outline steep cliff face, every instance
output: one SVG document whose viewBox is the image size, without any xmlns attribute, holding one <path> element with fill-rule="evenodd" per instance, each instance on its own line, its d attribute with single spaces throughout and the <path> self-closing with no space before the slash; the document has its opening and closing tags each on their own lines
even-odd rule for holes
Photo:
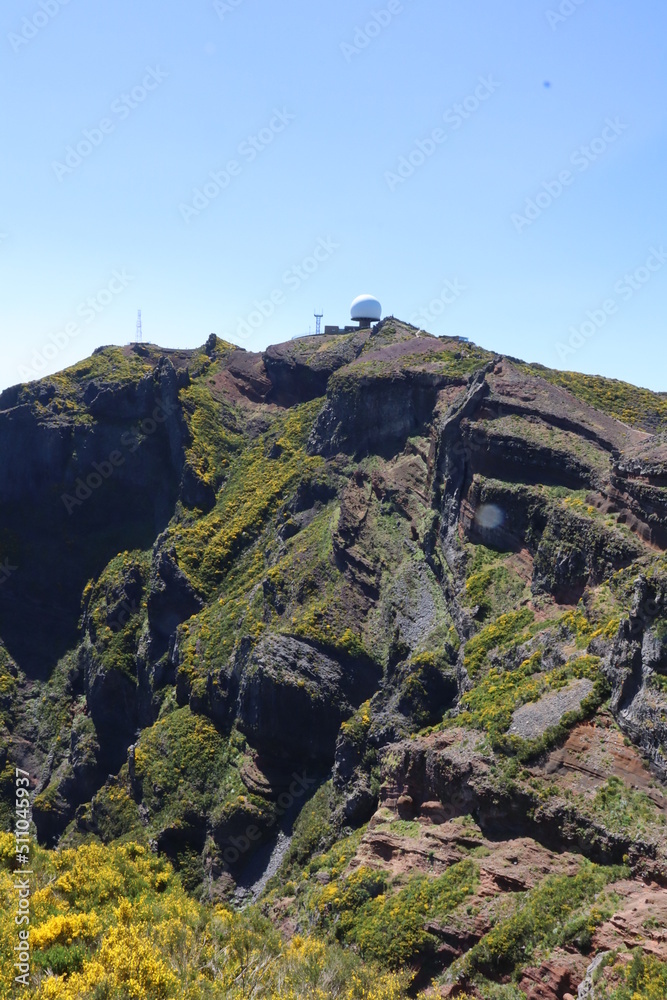
<svg viewBox="0 0 667 1000">
<path fill-rule="evenodd" d="M 0 564 L 0 756 L 3 802 L 8 805 L 15 764 L 31 771 L 37 833 L 50 844 L 133 837 L 167 856 L 212 898 L 230 891 L 281 822 L 296 822 L 295 847 L 280 870 L 295 886 L 293 897 L 271 882 L 263 900 L 292 930 L 314 920 L 326 937 L 340 913 L 339 939 L 380 960 L 381 916 L 375 889 L 346 896 L 361 870 L 400 909 L 419 885 L 435 909 L 395 951 L 423 985 L 439 975 L 450 996 L 457 980 L 473 996 L 544 959 L 560 1000 L 580 973 L 585 941 L 535 938 L 509 969 L 488 958 L 496 911 L 531 903 L 558 852 L 569 855 L 561 876 L 578 885 L 592 864 L 600 886 L 641 876 L 667 886 L 661 781 L 667 780 L 667 613 L 665 407 L 662 397 L 618 383 L 548 371 L 388 319 L 372 330 L 296 340 L 255 355 L 211 337 L 201 351 L 163 351 L 155 347 L 105 348 L 71 370 L 0 394 Z M 571 743 L 588 737 L 604 734 L 615 762 L 627 740 L 634 757 L 609 771 L 591 764 L 589 782 L 573 780 Z M 482 872 L 475 858 L 501 840 L 506 847 Z M 515 885 L 506 872 L 514 843 L 524 873 Z M 535 997 L 533 972 L 525 972 L 523 994 Z M 457 871 L 471 883 L 466 912 Z M 436 840 L 443 850 L 430 870 L 428 856 Z M 545 868 L 530 870 L 531 851 Z"/>
</svg>

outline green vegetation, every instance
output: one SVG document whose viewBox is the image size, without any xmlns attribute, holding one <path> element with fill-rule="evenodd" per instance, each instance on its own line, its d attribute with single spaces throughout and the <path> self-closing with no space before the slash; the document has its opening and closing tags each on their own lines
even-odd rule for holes
<svg viewBox="0 0 667 1000">
<path fill-rule="evenodd" d="M 464 665 L 470 676 L 474 678 L 484 665 L 487 655 L 493 650 L 506 651 L 509 647 L 517 646 L 531 638 L 531 630 L 527 627 L 533 623 L 535 615 L 529 608 L 523 608 L 517 611 L 509 612 L 498 617 L 498 619 L 486 626 L 466 643 L 464 655 Z"/>
<path fill-rule="evenodd" d="M 245 635 L 255 642 L 269 626 L 274 632 L 306 640 L 326 650 L 344 655 L 372 658 L 359 634 L 350 628 L 350 610 L 345 600 L 344 583 L 333 562 L 331 532 L 335 511 L 329 506 L 320 511 L 312 521 L 286 543 L 284 555 L 269 566 L 274 542 L 270 526 L 261 538 L 234 562 L 225 578 L 220 597 L 184 624 L 180 629 L 182 654 L 179 674 L 198 697 L 206 697 L 209 673 L 224 669 L 235 645 Z M 214 677 L 212 681 L 215 689 L 219 681 Z"/>
<path fill-rule="evenodd" d="M 376 327 L 363 345 L 361 352 L 362 356 L 368 353 L 373 352 L 396 343 L 414 340 L 414 328 L 408 327 L 401 323 L 399 329 L 394 322 L 388 322 Z"/>
<path fill-rule="evenodd" d="M 406 886 L 390 892 L 383 873 L 362 867 L 324 888 L 314 902 L 324 923 L 328 926 L 328 913 L 335 914 L 335 932 L 338 939 L 355 943 L 366 957 L 377 960 L 383 967 L 398 968 L 433 950 L 437 941 L 425 928 L 426 923 L 446 916 L 474 893 L 478 878 L 478 871 L 473 861 L 466 860 L 453 865 L 445 874 L 435 878 L 421 875 L 410 876 Z"/>
<path fill-rule="evenodd" d="M 81 424 L 92 424 L 93 420 L 81 396 L 86 384 L 93 380 L 101 384 L 118 384 L 137 383 L 152 372 L 154 365 L 150 360 L 121 348 L 107 347 L 78 363 L 37 383 L 29 383 L 20 390 L 19 403 L 29 404 L 40 419 L 47 421 L 63 419 Z M 37 385 L 40 390 L 39 397 L 34 393 Z"/>
<path fill-rule="evenodd" d="M 630 787 L 620 779 L 612 776 L 596 793 L 592 803 L 593 814 L 602 817 L 606 830 L 617 833 L 626 833 L 630 830 L 643 834 L 658 823 L 664 826 L 665 818 L 647 794 Z"/>
<path fill-rule="evenodd" d="M 520 442 L 524 442 L 530 447 L 549 450 L 553 455 L 553 459 L 568 465 L 574 465 L 573 460 L 590 469 L 605 473 L 609 468 L 609 455 L 605 450 L 588 439 L 574 432 L 563 430 L 547 422 L 547 418 L 528 420 L 517 413 L 490 420 L 479 420 L 475 422 L 476 431 L 489 436 L 492 447 L 501 439 L 515 439 Z"/>
<path fill-rule="evenodd" d="M 270 401 L 254 402 L 264 378 L 258 357 L 235 355 L 239 368 L 226 370 L 227 343 L 211 339 L 204 350 L 168 353 L 178 370 L 179 411 L 164 434 L 82 511 L 76 511 L 62 533 L 51 531 L 48 511 L 59 505 L 55 476 L 43 509 L 10 510 L 0 531 L 0 562 L 36 568 L 27 613 L 48 603 L 63 578 L 42 570 L 41 546 L 70 574 L 71 639 L 35 677 L 20 658 L 16 633 L 0 644 L 0 813 L 10 829 L 15 759 L 35 770 L 40 790 L 33 802 L 38 829 L 65 831 L 54 854 L 33 845 L 33 981 L 25 995 L 36 1000 L 217 1000 L 405 1000 L 451 961 L 450 939 L 467 949 L 473 928 L 492 928 L 447 974 L 470 973 L 470 994 L 490 1000 L 521 1000 L 521 972 L 552 957 L 555 947 L 588 955 L 596 928 L 627 899 L 628 887 L 611 885 L 631 872 L 579 861 L 630 855 L 635 876 L 664 864 L 664 822 L 651 797 L 616 778 L 611 713 L 600 709 L 608 694 L 609 650 L 645 576 L 659 663 L 647 696 L 657 720 L 667 686 L 667 561 L 633 533 L 629 509 L 605 513 L 604 480 L 612 457 L 581 434 L 556 428 L 537 415 L 489 417 L 492 398 L 470 415 L 502 471 L 502 435 L 516 457 L 507 481 L 475 475 L 462 510 L 493 503 L 505 512 L 505 551 L 466 541 L 467 517 L 454 525 L 441 419 L 471 378 L 494 359 L 490 352 L 445 338 L 417 341 L 412 329 L 391 320 L 374 331 L 295 341 L 274 353 L 266 367 L 276 387 Z M 78 471 L 94 435 L 110 445 L 128 424 L 134 403 L 157 392 L 159 348 L 106 349 L 61 374 L 9 392 L 79 451 L 65 457 Z M 237 912 L 232 875 L 254 878 L 251 840 L 265 849 L 293 794 L 284 793 L 296 766 L 329 778 L 302 807 L 278 869 L 254 905 Z M 636 426 L 667 427 L 667 398 L 620 383 L 523 366 Z M 439 392 L 432 422 L 396 450 L 354 458 L 355 423 L 367 420 L 359 396 L 376 390 L 385 406 L 417 412 Z M 626 967 L 607 965 L 612 1000 L 655 1000 L 666 992 L 664 966 L 639 953 Z M 324 407 L 349 419 L 349 449 L 326 459 L 312 453 L 313 427 Z M 549 749 L 567 738 L 573 724 L 600 712 L 580 734 L 598 778 L 589 782 Z M 326 397 L 290 407 L 291 380 L 307 366 L 320 385 L 331 371 Z M 553 727 L 553 695 L 585 677 L 593 692 Z M 12 913 L 12 841 L 0 836 L 0 904 Z M 535 484 L 545 463 L 539 447 L 586 489 Z M 0 1000 L 9 996 L 14 937 L 0 925 Z M 124 522 L 121 501 L 129 488 L 147 493 L 140 526 Z M 322 694 L 335 688 L 348 716 L 335 733 Z M 0 611 L 9 615 L 23 583 L 18 574 L 3 590 Z M 529 704 L 520 717 L 535 740 L 509 735 L 514 713 Z M 295 704 L 294 719 L 274 717 L 281 704 Z M 259 722 L 272 714 L 276 727 L 263 738 Z M 77 600 L 86 577 L 79 628 L 76 634 Z M 553 870 L 544 844 L 554 836 Z M 239 871 L 226 849 L 236 841 Z M 637 861 L 642 843 L 656 856 Z M 500 842 L 516 838 L 517 857 Z M 415 386 L 427 388 L 417 406 Z"/>
<path fill-rule="evenodd" d="M 8 730 L 15 718 L 15 707 L 14 703 L 19 685 L 19 670 L 4 646 L 0 642 L 0 738 L 9 735 Z"/>
<path fill-rule="evenodd" d="M 93 380 L 101 383 L 110 382 L 119 383 L 136 382 L 153 371 L 154 365 L 152 361 L 136 353 L 116 347 L 106 347 L 54 376 L 49 376 L 47 380 L 59 386 L 59 395 L 74 387 L 78 387 Z"/>
<path fill-rule="evenodd" d="M 331 782 L 327 782 L 318 789 L 301 811 L 295 824 L 291 841 L 278 873 L 268 884 L 267 890 L 279 889 L 293 876 L 300 872 L 309 859 L 331 846 L 335 838 L 335 833 L 332 825 L 331 816 L 333 801 L 333 792 Z"/>
<path fill-rule="evenodd" d="M 205 606 L 203 610 L 180 626 L 178 631 L 181 653 L 178 677 L 187 683 L 188 690 L 197 698 L 206 698 L 209 671 L 221 668 L 226 664 L 237 640 L 248 634 L 258 638 L 264 627 L 260 611 L 255 602 L 249 603 L 247 588 L 255 586 L 261 582 L 265 571 L 265 556 L 260 547 L 256 546 L 236 560 L 225 581 L 224 596 Z"/>
<path fill-rule="evenodd" d="M 358 652 L 363 655 L 362 640 L 349 627 L 349 616 L 341 595 L 342 580 L 334 564 L 332 536 L 338 517 L 338 506 L 328 505 L 310 523 L 288 542 L 287 551 L 267 572 L 267 581 L 273 593 L 272 604 L 276 614 L 275 627 L 283 634 L 291 635 L 343 653 Z"/>
<path fill-rule="evenodd" d="M 573 611 L 567 612 L 558 620 L 557 624 L 560 631 L 573 636 L 578 649 L 586 649 L 593 638 L 602 637 L 610 640 L 617 634 L 620 623 L 620 618 L 616 617 L 607 618 L 608 606 L 604 599 L 599 598 L 591 602 L 593 612 L 598 612 L 594 617 L 579 605 Z"/>
<path fill-rule="evenodd" d="M 537 651 L 515 668 L 506 670 L 492 668 L 460 701 L 461 712 L 449 725 L 468 726 L 486 731 L 495 750 L 508 753 L 518 753 L 523 756 L 535 754 L 558 740 L 574 722 L 590 713 L 602 702 L 607 690 L 606 683 L 599 670 L 600 657 L 586 656 L 576 658 L 550 672 L 543 672 L 541 667 L 542 653 Z M 516 736 L 507 736 L 513 713 L 520 705 L 537 701 L 548 692 L 561 690 L 573 680 L 587 678 L 594 682 L 594 691 L 582 704 L 581 710 L 564 716 L 559 726 L 547 731 L 539 741 L 525 741 Z"/>
<path fill-rule="evenodd" d="M 575 876 L 549 876 L 530 892 L 518 896 L 514 914 L 499 920 L 488 934 L 469 952 L 464 961 L 467 969 L 489 975 L 507 973 L 519 966 L 530 962 L 539 948 L 548 950 L 572 942 L 586 950 L 595 928 L 614 913 L 613 904 L 601 894 L 607 885 L 626 876 L 628 870 L 621 867 L 601 867 L 586 861 Z"/>
<path fill-rule="evenodd" d="M 181 391 L 180 395 L 191 438 L 191 444 L 186 454 L 186 461 L 202 483 L 216 490 L 232 461 L 241 452 L 244 441 L 238 430 L 237 419 L 229 403 L 215 398 L 210 387 L 203 378 L 195 381 Z M 207 364 L 206 377 L 216 373 L 220 366 L 216 364 L 209 369 Z"/>
<path fill-rule="evenodd" d="M 198 827 L 208 815 L 233 803 L 253 808 L 239 775 L 240 751 L 234 740 L 220 735 L 210 721 L 184 707 L 166 714 L 151 727 L 144 730 L 133 751 L 131 767 L 124 765 L 118 776 L 110 777 L 84 812 L 84 826 L 93 826 L 102 842 L 133 840 L 144 843 L 164 829 L 183 834 L 183 840 L 199 839 Z M 90 837 L 81 837 L 72 826 L 67 835 L 68 842 L 75 846 Z M 138 805 L 143 807 L 143 821 Z"/>
<path fill-rule="evenodd" d="M 221 736 L 210 721 L 184 707 L 175 711 L 160 719 L 149 729 L 143 731 L 134 753 L 136 783 L 141 789 L 142 799 L 153 820 L 172 827 L 189 826 L 199 818 L 199 822 L 221 804 L 240 798 L 244 801 L 247 792 L 238 774 L 239 753 L 226 737 Z"/>
<path fill-rule="evenodd" d="M 477 617 L 482 620 L 494 615 L 506 613 L 512 608 L 516 606 L 526 593 L 526 585 L 519 575 L 504 565 L 500 564 L 482 569 L 470 575 L 466 581 L 464 605 L 478 608 Z"/>
<path fill-rule="evenodd" d="M 147 604 L 145 594 L 151 563 L 151 552 L 135 552 L 122 552 L 110 562 L 96 581 L 89 581 L 83 593 L 84 616 L 88 621 L 97 654 L 105 669 L 119 671 L 136 682 L 136 651 L 140 632 L 146 621 Z"/>
<path fill-rule="evenodd" d="M 131 788 L 127 769 L 125 765 L 117 775 L 108 780 L 85 807 L 82 818 L 85 826 L 93 827 L 97 833 L 81 833 L 77 828 L 75 822 L 70 824 L 63 838 L 64 844 L 69 847 L 77 847 L 82 843 L 98 841 L 108 844 L 114 841 L 148 844 L 149 837 Z"/>
<path fill-rule="evenodd" d="M 321 872 L 328 874 L 331 879 L 337 879 L 344 871 L 355 854 L 367 827 L 365 824 L 353 832 L 337 840 L 323 853 L 311 857 L 304 870 L 303 876 L 306 880 L 310 880 L 311 876 Z"/>
<path fill-rule="evenodd" d="M 623 981 L 609 996 L 609 1000 L 663 1000 L 667 993 L 667 963 L 661 961 L 654 956 L 643 954 L 638 948 L 634 953 L 631 963 L 625 967 L 623 974 Z"/>
<path fill-rule="evenodd" d="M 625 423 L 654 433 L 667 427 L 667 399 L 657 393 L 617 380 L 574 372 L 556 371 L 537 364 L 519 366 L 524 373 L 538 375 L 553 384 L 565 389 L 589 405 Z"/>
<path fill-rule="evenodd" d="M 336 371 L 330 378 L 328 392 L 331 396 L 355 390 L 362 380 L 391 379 L 400 373 L 421 372 L 425 370 L 456 382 L 466 380 L 470 375 L 484 367 L 494 356 L 490 353 L 471 344 L 456 350 L 444 350 L 425 354 L 416 350 L 413 354 L 403 354 L 391 359 L 381 359 L 377 358 L 365 360 L 363 353 L 360 359 Z"/>
<path fill-rule="evenodd" d="M 455 653 L 449 643 L 440 654 L 432 652 L 420 652 L 411 657 L 406 668 L 408 672 L 399 689 L 399 708 L 417 729 L 439 722 L 444 712 L 449 709 L 456 695 L 457 687 L 454 666 Z"/>
<path fill-rule="evenodd" d="M 175 545 L 179 564 L 200 591 L 210 597 L 221 587 L 232 565 L 260 536 L 269 521 L 300 480 L 324 464 L 320 457 L 307 455 L 305 447 L 313 420 L 321 406 L 321 401 L 316 400 L 289 411 L 286 415 L 277 418 L 270 432 L 248 447 L 231 465 L 228 477 L 219 494 L 215 508 L 206 517 L 193 517 L 170 529 L 170 537 Z"/>
<path fill-rule="evenodd" d="M 216 506 L 208 515 L 188 515 L 170 529 L 179 564 L 199 591 L 209 598 L 207 606 L 179 629 L 182 653 L 179 675 L 197 697 L 206 698 L 208 673 L 225 666 L 236 643 L 245 635 L 255 642 L 267 628 L 267 602 L 273 607 L 269 623 L 275 631 L 308 639 L 337 651 L 354 654 L 363 652 L 360 638 L 350 630 L 341 601 L 337 602 L 334 587 L 340 577 L 331 563 L 332 508 L 325 508 L 307 526 L 287 541 L 285 555 L 278 556 L 279 530 L 290 520 L 286 506 L 298 484 L 323 486 L 323 459 L 306 455 L 305 447 L 312 422 L 322 403 L 316 400 L 277 417 L 268 431 L 230 463 L 227 479 L 219 492 Z"/>
<path fill-rule="evenodd" d="M 363 961 L 350 951 L 312 936 L 296 935 L 287 943 L 268 919 L 252 908 L 239 915 L 226 906 L 200 905 L 188 896 L 171 865 L 141 845 L 130 843 L 105 846 L 91 844 L 58 852 L 46 852 L 31 844 L 31 867 L 34 871 L 30 927 L 33 979 L 21 992 L 31 1000 L 103 1000 L 117 997 L 147 1000 L 257 1000 L 404 1000 L 406 979 Z M 14 995 L 16 924 L 6 919 L 0 926 L 0 1000 L 7 1000 Z M 10 834 L 0 834 L 0 899 L 5 912 L 14 912 L 16 897 L 12 867 L 14 841 Z"/>
<path fill-rule="evenodd" d="M 9 753 L 11 742 L 10 734 L 15 722 L 15 702 L 18 690 L 18 670 L 4 646 L 0 643 L 0 761 L 2 765 L 0 769 L 0 827 L 9 828 L 13 817 L 14 788 L 14 771 Z"/>
<path fill-rule="evenodd" d="M 370 700 L 361 705 L 357 711 L 347 720 L 341 724 L 341 732 L 349 743 L 358 748 L 362 748 L 365 744 L 371 723 L 370 708 Z"/>
</svg>

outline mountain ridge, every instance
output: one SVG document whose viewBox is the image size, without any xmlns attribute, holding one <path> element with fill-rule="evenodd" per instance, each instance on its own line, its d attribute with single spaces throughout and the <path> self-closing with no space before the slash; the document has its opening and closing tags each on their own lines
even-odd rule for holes
<svg viewBox="0 0 667 1000">
<path fill-rule="evenodd" d="M 667 897 L 666 784 L 667 776 L 667 404 L 663 395 L 612 380 L 542 369 L 453 338 L 437 338 L 390 316 L 372 329 L 295 340 L 252 353 L 211 336 L 201 349 L 105 348 L 64 372 L 0 392 L 0 455 L 9 474 L 0 483 L 0 564 L 13 568 L 0 586 L 1 798 L 8 823 L 15 765 L 30 771 L 37 836 L 43 845 L 78 850 L 133 841 L 173 863 L 184 886 L 206 905 L 230 899 L 252 857 L 282 829 L 290 844 L 257 904 L 289 939 L 309 928 L 322 940 L 412 975 L 412 994 L 436 981 L 439 995 L 562 998 L 584 979 L 587 954 L 614 950 L 613 910 L 649 883 Z M 578 917 L 592 927 L 585 940 L 517 930 L 527 960 L 500 954 L 492 932 L 496 920 L 515 920 L 547 890 L 550 864 L 566 886 L 581 886 Z M 381 946 L 384 900 L 410 915 L 395 931 L 396 961 Z M 624 943 L 667 962 L 661 935 L 634 928 Z M 593 900 L 618 883 L 619 902 L 591 917 Z M 608 969 L 610 991 L 627 972 L 622 958 Z M 505 871 L 514 849 L 523 875 L 514 882 Z"/>
</svg>

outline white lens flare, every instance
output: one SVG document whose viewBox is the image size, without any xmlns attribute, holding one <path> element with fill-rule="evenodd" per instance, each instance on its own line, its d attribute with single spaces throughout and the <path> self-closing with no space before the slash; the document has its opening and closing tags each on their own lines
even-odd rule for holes
<svg viewBox="0 0 667 1000">
<path fill-rule="evenodd" d="M 482 504 L 477 510 L 475 514 L 475 519 L 476 523 L 480 528 L 489 529 L 494 529 L 502 526 L 504 519 L 504 514 L 502 510 L 494 504 Z"/>
</svg>

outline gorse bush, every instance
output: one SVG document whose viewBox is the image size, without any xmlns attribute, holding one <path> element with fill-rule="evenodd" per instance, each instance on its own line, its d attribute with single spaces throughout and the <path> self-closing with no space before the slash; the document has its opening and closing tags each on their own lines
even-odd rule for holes
<svg viewBox="0 0 667 1000">
<path fill-rule="evenodd" d="M 605 910 L 603 906 L 589 907 L 582 923 L 580 909 L 587 904 L 592 904 L 608 884 L 627 875 L 627 869 L 620 867 L 603 868 L 586 861 L 575 876 L 549 876 L 533 890 L 518 897 L 515 912 L 510 916 L 499 921 L 466 956 L 465 964 L 469 970 L 494 975 L 510 972 L 517 966 L 528 962 L 538 947 L 552 948 L 575 939 L 587 929 L 589 936 L 613 911 L 612 906 Z"/>
<path fill-rule="evenodd" d="M 523 704 L 537 701 L 547 693 L 560 690 L 576 679 L 586 678 L 594 682 L 593 694 L 582 705 L 581 710 L 563 719 L 560 726 L 571 725 L 581 717 L 599 705 L 608 687 L 599 669 L 600 658 L 592 656 L 581 656 L 549 672 L 541 672 L 542 653 L 537 651 L 513 669 L 491 668 L 483 679 L 461 699 L 461 713 L 452 721 L 452 725 L 465 725 L 485 731 L 489 736 L 494 749 L 504 752 L 536 752 L 557 738 L 561 733 L 547 731 L 542 741 L 525 741 L 517 737 L 506 735 L 511 724 L 514 711 Z"/>
<path fill-rule="evenodd" d="M 526 608 L 513 612 L 509 612 L 502 615 L 470 639 L 466 645 L 464 655 L 464 664 L 470 676 L 474 677 L 483 665 L 489 652 L 495 648 L 504 649 L 525 640 L 530 637 L 530 632 L 525 630 L 534 620 L 534 612 Z"/>
<path fill-rule="evenodd" d="M 170 865 L 139 844 L 89 845 L 53 854 L 32 845 L 33 883 L 31 924 L 32 942 L 31 985 L 20 992 L 33 1000 L 218 1000 L 402 1000 L 405 996 L 404 979 L 371 965 L 363 965 L 357 955 L 314 937 L 296 936 L 288 943 L 255 908 L 238 914 L 222 906 L 202 906 L 188 897 Z M 0 998 L 13 996 L 15 924 L 7 919 L 0 924 Z M 12 913 L 14 837 L 0 834 L 0 899 L 4 913 Z"/>
<path fill-rule="evenodd" d="M 210 595 L 221 585 L 234 560 L 258 538 L 270 518 L 304 474 L 323 466 L 323 458 L 306 454 L 305 446 L 312 422 L 321 405 L 320 399 L 289 410 L 286 416 L 278 418 L 269 434 L 244 450 L 230 468 L 227 480 L 218 497 L 215 508 L 206 516 L 171 529 L 180 565 L 202 593 Z"/>
<path fill-rule="evenodd" d="M 518 366 L 528 375 L 538 375 L 553 384 L 565 389 L 586 403 L 625 423 L 653 432 L 663 429 L 667 424 L 667 399 L 656 393 L 624 382 L 599 376 L 586 375 L 576 372 L 558 371 L 535 364 Z"/>
<path fill-rule="evenodd" d="M 325 924 L 333 922 L 336 935 L 342 940 L 356 944 L 364 956 L 377 961 L 384 967 L 399 968 L 432 951 L 436 943 L 435 937 L 426 930 L 426 924 L 449 913 L 474 893 L 478 879 L 478 871 L 473 861 L 466 860 L 454 865 L 441 876 L 433 878 L 423 875 L 412 876 L 405 887 L 392 891 L 387 887 L 385 874 L 363 867 L 327 886 L 316 899 L 316 906 Z"/>
<path fill-rule="evenodd" d="M 639 950 L 634 953 L 632 961 L 626 968 L 623 975 L 623 982 L 609 995 L 609 1000 L 663 1000 L 667 995 L 667 964 L 651 955 L 645 955 Z"/>
</svg>

